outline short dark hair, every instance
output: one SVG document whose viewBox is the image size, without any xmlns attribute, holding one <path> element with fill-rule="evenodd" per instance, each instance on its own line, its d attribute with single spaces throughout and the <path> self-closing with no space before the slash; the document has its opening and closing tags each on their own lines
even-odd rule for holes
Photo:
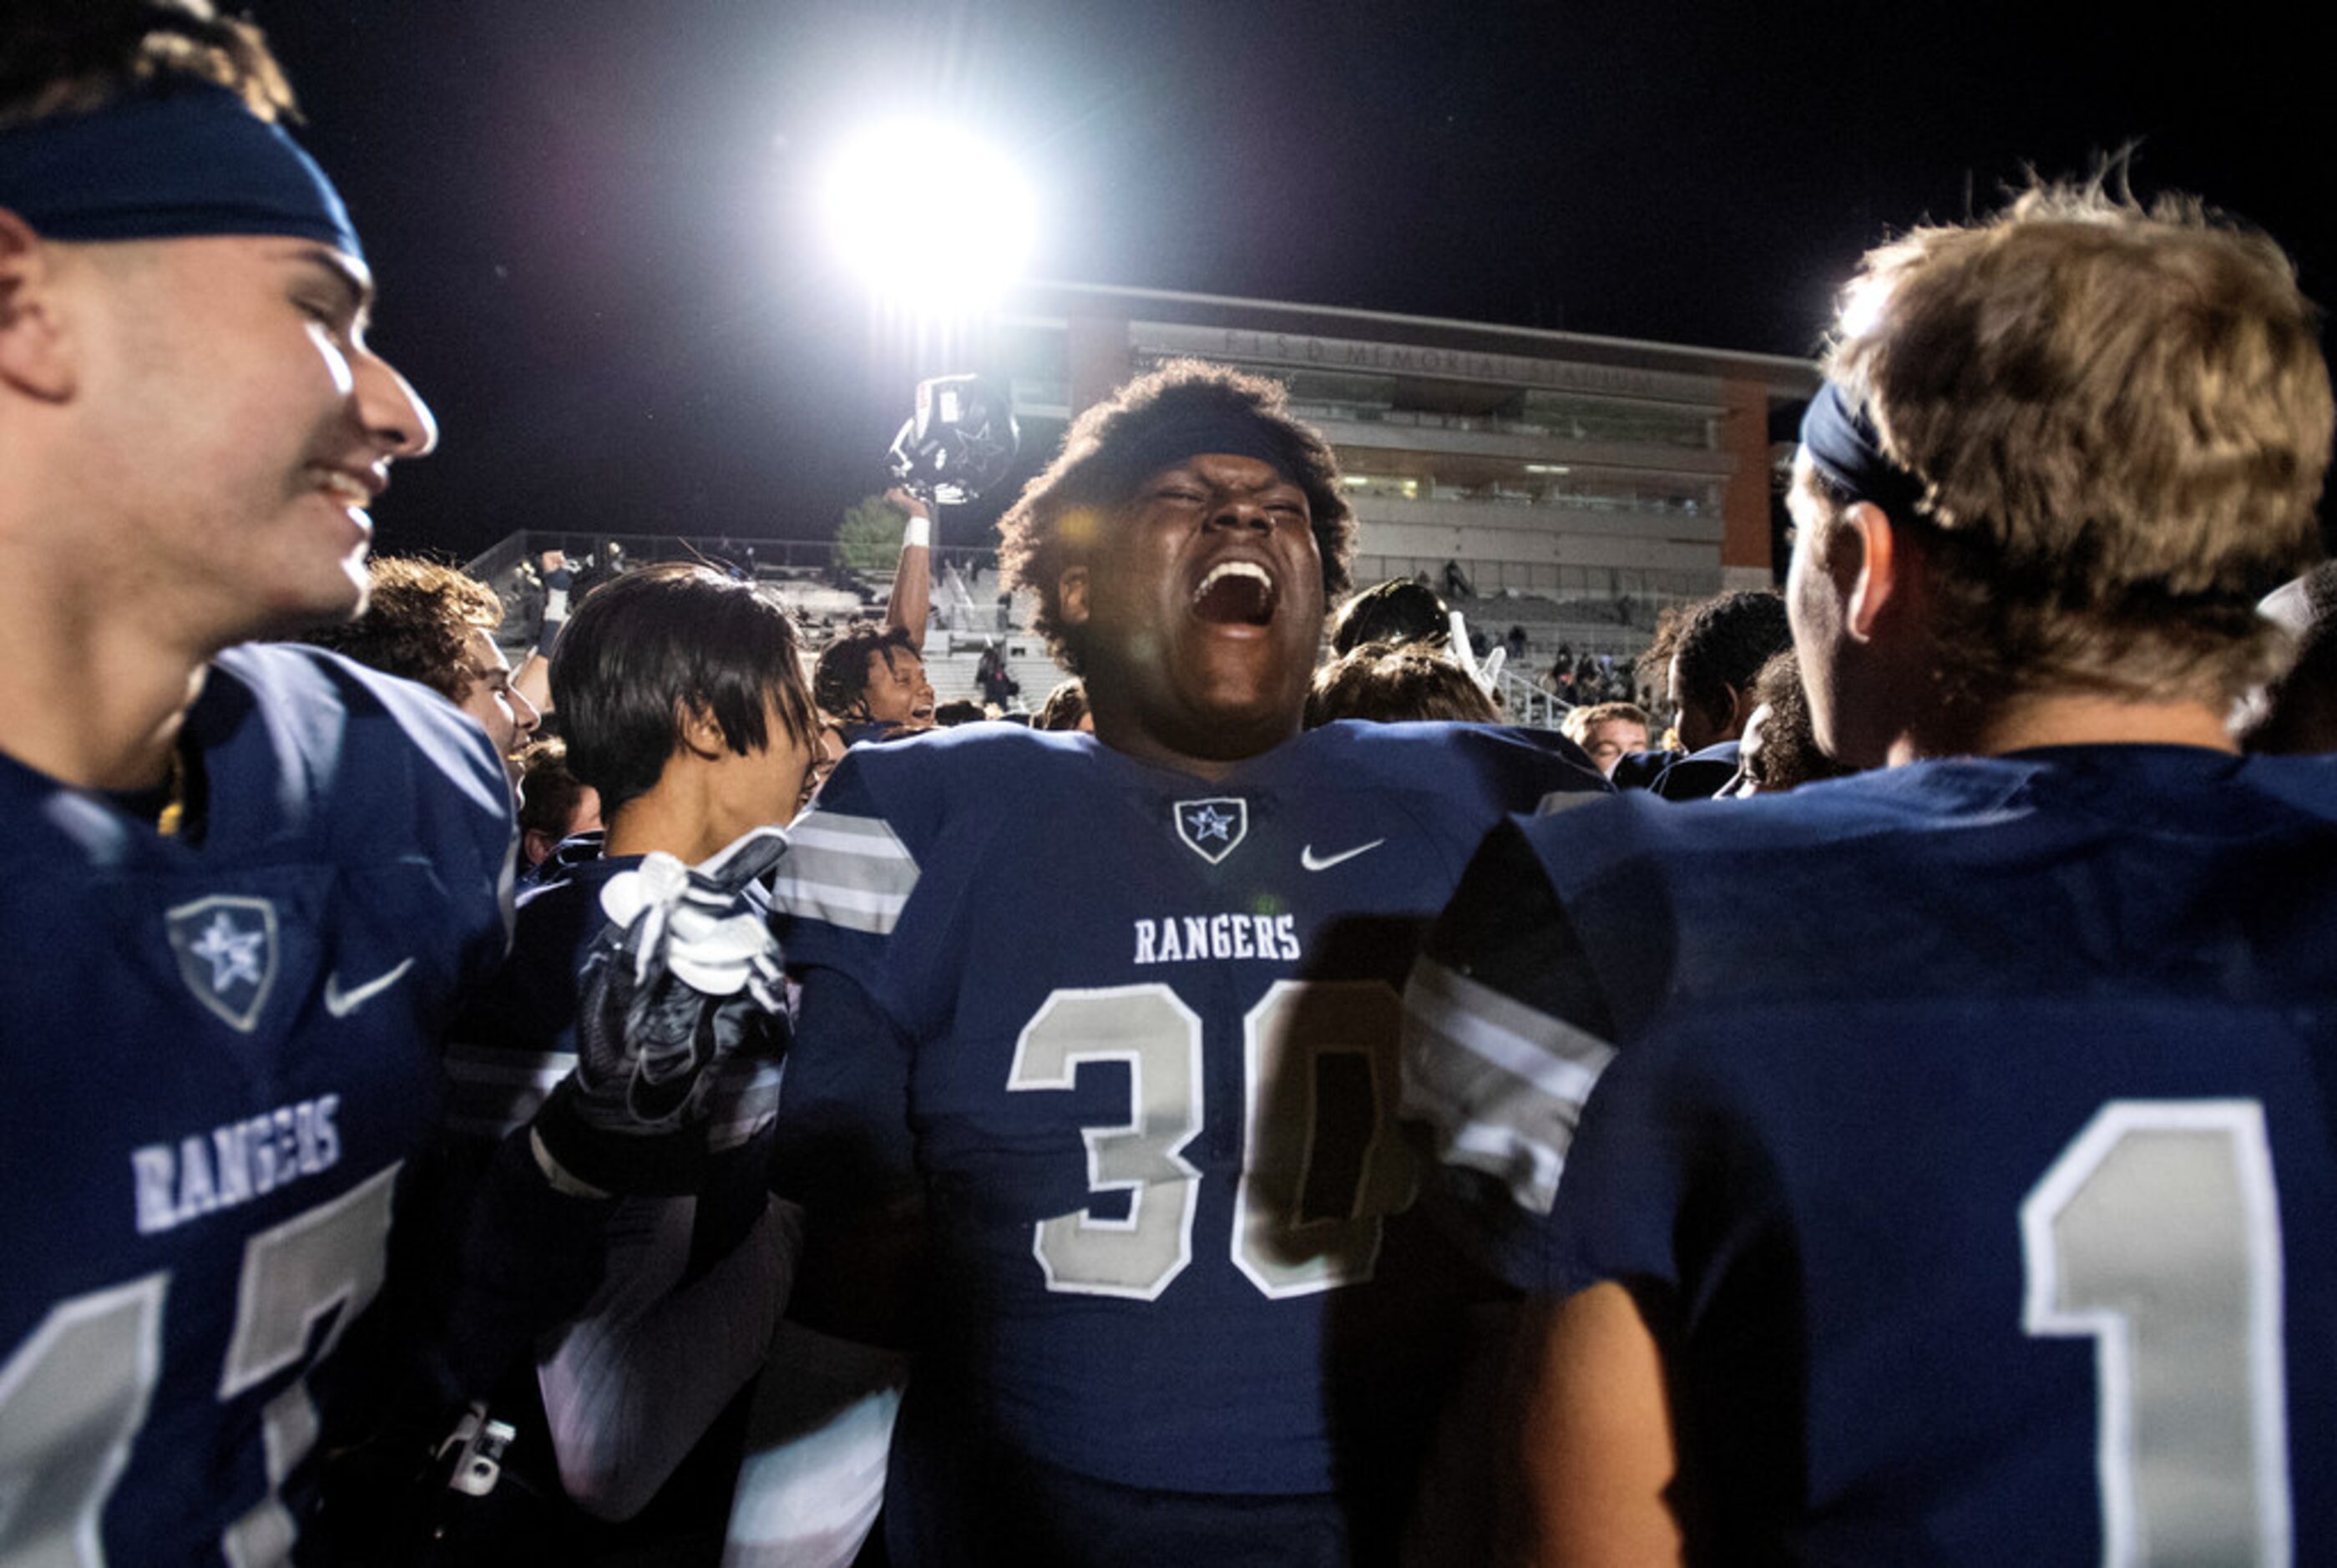
<svg viewBox="0 0 2337 1568">
<path fill-rule="evenodd" d="M 1785 601 L 1776 593 L 1764 589 L 1725 593 L 1694 608 L 1682 621 L 1673 653 L 1679 671 L 1678 700 L 1706 715 L 1726 715 L 1733 705 L 1729 691 L 1749 691 L 1763 666 L 1776 653 L 1792 648 L 1792 636 Z"/>
<path fill-rule="evenodd" d="M 804 681 L 796 631 L 785 609 L 758 588 L 695 564 L 670 563 L 640 568 L 611 578 L 582 600 L 564 627 L 552 657 L 549 675 L 554 707 L 562 716 L 572 772 L 600 793 L 605 818 L 655 787 L 679 740 L 680 722 L 693 710 L 712 718 L 730 751 L 748 755 L 770 744 L 765 707 L 773 705 L 790 738 L 808 745 L 817 724 Z"/>
<path fill-rule="evenodd" d="M 469 659 L 469 641 L 474 631 L 493 633 L 504 617 L 500 598 L 486 585 L 452 567 L 417 557 L 376 557 L 369 563 L 367 608 L 355 621 L 321 625 L 302 633 L 302 640 L 330 649 L 373 668 L 422 683 L 458 704 L 466 698 L 476 672 Z"/>
<path fill-rule="evenodd" d="M 519 822 L 523 830 L 537 831 L 554 842 L 565 838 L 577 814 L 584 786 L 568 766 L 566 743 L 559 737 L 533 740 L 518 755 L 522 784 Z"/>
<path fill-rule="evenodd" d="M 1433 720 L 1492 723 L 1499 717 L 1491 698 L 1452 658 L 1417 643 L 1366 642 L 1317 670 L 1306 699 L 1303 723 L 1308 730 L 1343 718 L 1381 722 Z"/>
<path fill-rule="evenodd" d="M 87 113 L 164 82 L 206 83 L 235 92 L 255 116 L 268 122 L 297 113 L 293 93 L 260 29 L 246 20 L 219 17 L 209 0 L 12 0 L 0 10 L 0 130 L 59 114 Z"/>
<path fill-rule="evenodd" d="M 875 622 L 847 628 L 824 649 L 817 659 L 811 691 L 820 711 L 839 721 L 863 718 L 871 659 L 881 656 L 891 670 L 896 652 L 923 657 L 906 629 Z"/>
<path fill-rule="evenodd" d="M 1427 585 L 1410 579 L 1394 579 L 1364 589 L 1342 604 L 1333 617 L 1330 640 L 1335 653 L 1345 654 L 1367 642 L 1427 642 L 1442 648 L 1451 636 L 1450 609 L 1445 601 Z"/>
<path fill-rule="evenodd" d="M 944 728 L 984 720 L 989 717 L 982 702 L 967 699 L 959 699 L 941 703 L 935 710 L 934 718 L 936 726 Z"/>
<path fill-rule="evenodd" d="M 1109 399 L 1085 409 L 1071 425 L 1060 456 L 1029 485 L 999 524 L 1002 540 L 999 556 L 1004 585 L 1029 589 L 1039 600 L 1032 622 L 1059 662 L 1074 674 L 1082 673 L 1082 634 L 1061 619 L 1060 582 L 1064 572 L 1085 559 L 1090 543 L 1159 465 L 1148 457 L 1156 438 L 1185 422 L 1238 420 L 1251 423 L 1279 460 L 1277 466 L 1305 494 L 1323 568 L 1325 602 L 1348 587 L 1355 522 L 1343 493 L 1335 456 L 1321 435 L 1287 413 L 1286 389 L 1275 381 L 1199 360 L 1179 359 L 1121 386 Z"/>
</svg>

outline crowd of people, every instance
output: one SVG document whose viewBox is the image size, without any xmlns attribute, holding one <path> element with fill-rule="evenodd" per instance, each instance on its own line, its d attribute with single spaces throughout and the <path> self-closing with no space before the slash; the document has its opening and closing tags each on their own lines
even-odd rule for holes
<svg viewBox="0 0 2337 1568">
<path fill-rule="evenodd" d="M 1639 672 L 1575 658 L 1560 730 L 1501 723 L 1497 665 L 1429 583 L 1351 582 L 1356 528 L 1333 450 L 1269 379 L 1190 359 L 1150 370 L 1084 411 L 1002 521 L 1001 566 L 1068 679 L 1020 722 L 950 721 L 924 673 L 931 530 L 914 504 L 884 612 L 818 647 L 749 574 L 698 564 L 537 569 L 537 647 L 512 669 L 496 595 L 451 567 L 369 555 L 371 503 L 437 433 L 423 399 L 366 342 L 373 281 L 332 182 L 283 129 L 292 94 L 258 31 L 195 0 L 38 0 L 0 25 L 0 819 L 34 869 L 0 894 L 11 1181 L 0 1304 L 0 1563 L 1417 1563 L 1763 1561 L 2316 1562 L 2337 1554 L 2337 732 L 2317 508 L 2337 416 L 2313 311 L 2273 241 L 2187 202 L 2041 185 L 1991 218 L 1916 229 L 1859 261 L 1801 435 L 1785 592 L 1726 593 L 1668 617 Z"/>
</svg>

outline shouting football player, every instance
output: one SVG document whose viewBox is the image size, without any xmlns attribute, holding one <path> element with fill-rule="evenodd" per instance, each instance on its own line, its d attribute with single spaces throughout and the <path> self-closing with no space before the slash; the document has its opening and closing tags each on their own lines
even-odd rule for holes
<svg viewBox="0 0 2337 1568">
<path fill-rule="evenodd" d="M 1628 798 L 1493 836 L 1440 926 L 1413 987 L 1413 1087 L 1486 1198 L 1491 1233 L 1521 1283 L 1549 1298 L 1520 1345 L 1527 1554 L 1542 1561 L 2321 1562 L 2337 1553 L 2337 1162 L 2327 1105 L 2337 1044 L 2337 773 L 2325 760 L 2238 757 L 2226 720 L 2286 651 L 2256 597 L 2312 557 L 2333 407 L 2313 312 L 2273 243 L 2171 201 L 2148 211 L 2091 189 L 2041 189 L 1973 227 L 1923 228 L 1871 254 L 1849 291 L 1794 469 L 1791 625 L 1818 740 L 1863 774 L 1726 806 L 1672 808 Z"/>
<path fill-rule="evenodd" d="M 435 436 L 426 408 L 366 338 L 372 289 L 357 238 L 334 187 L 275 122 L 290 99 L 259 34 L 196 0 L 24 0 L 0 24 L 0 829 L 16 870 L 0 894 L 0 1028 L 12 1084 L 6 1118 L 8 1255 L 0 1277 L 1 1561 L 258 1563 L 334 1554 L 309 1529 L 318 1457 L 346 1439 L 347 1342 L 381 1289 L 397 1173 L 436 1115 L 435 1034 L 462 990 L 502 956 L 512 819 L 504 772 L 480 729 L 435 695 L 312 648 L 235 646 L 359 609 L 374 503 L 396 459 L 426 453 Z"/>
<path fill-rule="evenodd" d="M 1555 791 L 1602 788 L 1571 746 L 1473 726 L 1299 725 L 1330 595 L 1346 584 L 1353 524 L 1326 444 L 1286 414 L 1276 385 L 1186 361 L 1139 379 L 1084 415 L 1004 521 L 1009 572 L 1040 601 L 1035 624 L 1087 688 L 1094 735 L 980 727 L 850 753 L 800 824 L 777 890 L 803 973 L 802 1031 L 782 1095 L 782 1181 L 814 1208 L 804 1311 L 875 1295 L 920 1351 L 893 1450 L 886 1538 L 895 1562 L 1192 1563 L 1230 1553 L 1324 1563 L 1392 1554 L 1455 1348 L 1464 1270 L 1410 1214 L 1416 1173 L 1396 1128 L 1395 997 L 1419 928 L 1491 823 Z M 905 1259 L 923 1266 L 922 1317 L 904 1321 Z"/>
</svg>

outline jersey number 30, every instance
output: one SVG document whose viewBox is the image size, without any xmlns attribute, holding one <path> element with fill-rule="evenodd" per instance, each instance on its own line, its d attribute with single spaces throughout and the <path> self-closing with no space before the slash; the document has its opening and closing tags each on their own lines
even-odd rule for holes
<svg viewBox="0 0 2337 1568">
<path fill-rule="evenodd" d="M 1400 1000 L 1382 983 L 1280 981 L 1243 1018 L 1246 1142 L 1230 1247 L 1232 1262 L 1269 1298 L 1303 1295 L 1370 1279 L 1379 1249 L 1382 1216 L 1406 1209 L 1417 1186 L 1413 1162 L 1394 1125 Z M 1202 1126 L 1204 1023 L 1166 984 L 1055 991 L 1021 1033 L 1006 1086 L 1012 1091 L 1071 1090 L 1081 1063 L 1125 1062 L 1130 1077 L 1130 1112 L 1125 1123 L 1084 1128 L 1090 1191 L 1127 1193 L 1124 1218 L 1082 1210 L 1036 1224 L 1032 1250 L 1051 1290 L 1155 1300 L 1191 1261 L 1199 1172 L 1182 1154 Z"/>
</svg>

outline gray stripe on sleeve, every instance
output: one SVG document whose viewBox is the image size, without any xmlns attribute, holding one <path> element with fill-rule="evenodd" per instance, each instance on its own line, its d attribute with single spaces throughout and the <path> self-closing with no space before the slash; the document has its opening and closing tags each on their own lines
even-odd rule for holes
<svg viewBox="0 0 2337 1568">
<path fill-rule="evenodd" d="M 1415 963 L 1405 995 L 1403 1112 L 1432 1124 L 1444 1161 L 1484 1171 L 1502 1181 L 1519 1206 L 1539 1215 L 1549 1213 L 1583 1105 L 1615 1052 L 1610 1044 L 1423 956 Z"/>
<path fill-rule="evenodd" d="M 914 860 L 887 824 L 878 818 L 815 811 L 789 829 L 790 850 L 781 866 L 774 890 L 774 907 L 790 916 L 824 921 L 845 928 L 881 936 L 891 933 L 920 875 Z"/>
</svg>

